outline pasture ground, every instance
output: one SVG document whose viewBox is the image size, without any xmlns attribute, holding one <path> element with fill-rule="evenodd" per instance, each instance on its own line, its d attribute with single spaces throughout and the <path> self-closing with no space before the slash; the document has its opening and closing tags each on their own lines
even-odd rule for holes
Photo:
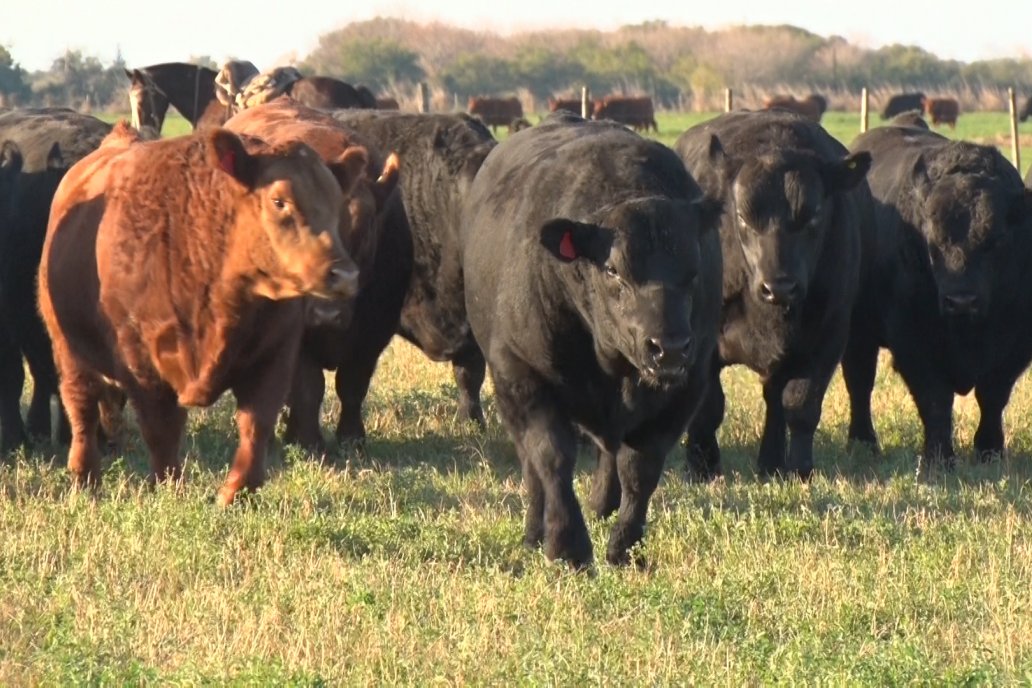
<svg viewBox="0 0 1032 688">
<path fill-rule="evenodd" d="M 185 484 L 148 490 L 143 479 L 147 458 L 135 431 L 124 453 L 105 461 L 104 488 L 98 496 L 71 489 L 59 448 L 43 447 L 0 463 L 0 685 L 234 684 L 572 685 L 914 684 L 1032 684 L 1032 383 L 1022 378 L 1006 414 L 1008 455 L 982 465 L 969 453 L 978 415 L 972 396 L 956 399 L 956 439 L 962 455 L 956 472 L 916 478 L 921 429 L 912 402 L 883 355 L 874 400 L 883 454 L 845 446 L 848 404 L 839 375 L 828 394 L 816 445 L 817 474 L 810 483 L 760 481 L 752 467 L 764 413 L 757 380 L 743 368 L 724 371 L 729 413 L 720 434 L 727 476 L 711 486 L 685 482 L 683 448 L 674 452 L 651 508 L 642 569 L 615 569 L 599 562 L 592 575 L 574 574 L 521 547 L 523 500 L 514 453 L 494 413 L 490 384 L 485 391 L 489 429 L 483 434 L 453 420 L 454 394 L 449 371 L 397 339 L 382 357 L 367 404 L 368 451 L 341 450 L 330 463 L 294 450 L 276 452 L 267 487 L 225 511 L 212 504 L 236 442 L 231 398 L 191 415 L 185 443 Z M 611 523 L 590 522 L 597 556 L 602 556 Z M 593 462 L 584 454 L 577 473 L 577 491 L 586 495 Z M 326 399 L 323 430 L 331 429 L 338 404 Z M 661 118 L 660 131 L 681 129 Z"/>
</svg>

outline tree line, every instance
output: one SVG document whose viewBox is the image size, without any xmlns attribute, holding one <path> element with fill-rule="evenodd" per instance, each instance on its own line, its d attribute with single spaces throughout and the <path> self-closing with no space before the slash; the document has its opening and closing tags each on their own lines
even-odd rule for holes
<svg viewBox="0 0 1032 688">
<path fill-rule="evenodd" d="M 535 99 L 573 93 L 585 84 L 596 93 L 618 92 L 651 94 L 661 105 L 678 106 L 711 98 L 728 86 L 739 88 L 857 91 L 862 87 L 897 90 L 913 87 L 942 90 L 1014 87 L 1032 92 L 1032 58 L 1019 58 L 964 62 L 942 59 L 918 46 L 894 45 L 873 49 L 852 44 L 840 36 L 823 37 L 793 26 L 742 26 L 713 31 L 652 21 L 607 32 L 571 29 L 528 32 L 506 36 L 443 25 L 382 18 L 351 24 L 321 36 L 317 47 L 297 65 L 306 73 L 332 76 L 386 93 L 407 94 L 421 81 L 462 100 L 473 95 L 525 92 Z M 8 103 L 105 107 L 121 105 L 125 96 L 121 56 L 106 67 L 96 58 L 69 50 L 47 71 L 26 73 L 0 45 L 0 98 Z M 189 59 L 211 65 L 209 57 Z"/>
</svg>

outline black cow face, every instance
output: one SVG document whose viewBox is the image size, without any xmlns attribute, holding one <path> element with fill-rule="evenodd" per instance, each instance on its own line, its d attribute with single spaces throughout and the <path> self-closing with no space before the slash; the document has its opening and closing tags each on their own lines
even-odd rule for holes
<svg viewBox="0 0 1032 688">
<path fill-rule="evenodd" d="M 806 297 L 808 286 L 816 270 L 824 239 L 834 221 L 835 195 L 849 190 L 862 181 L 870 166 L 870 155 L 864 152 L 853 154 L 835 162 L 827 162 L 808 152 L 784 150 L 745 161 L 738 169 L 730 188 L 731 202 L 725 222 L 730 222 L 745 259 L 752 293 L 761 302 L 787 309 L 792 308 Z M 716 141 L 711 147 L 710 155 L 718 169 L 732 170 L 736 166 L 723 159 L 723 152 Z"/>
<path fill-rule="evenodd" d="M 989 308 L 993 282 L 1015 283 L 1000 275 L 1014 261 L 1009 260 L 1014 237 L 1032 217 L 1032 204 L 1027 190 L 1018 192 L 1001 188 L 1001 184 L 989 176 L 963 174 L 945 175 L 933 184 L 928 177 L 924 161 L 919 160 L 914 169 L 914 189 L 922 225 L 921 230 L 926 240 L 931 271 L 937 288 L 941 315 L 954 319 L 977 318 L 984 315 Z"/>
<path fill-rule="evenodd" d="M 569 266 L 558 273 L 593 335 L 600 360 L 613 362 L 622 359 L 635 368 L 646 385 L 661 386 L 683 382 L 695 357 L 694 335 L 691 321 L 700 268 L 700 227 L 710 227 L 716 214 L 704 200 L 694 203 L 655 197 L 630 201 L 601 210 L 597 223 L 582 223 L 560 218 L 547 222 L 541 230 L 541 243 L 553 257 Z"/>
</svg>

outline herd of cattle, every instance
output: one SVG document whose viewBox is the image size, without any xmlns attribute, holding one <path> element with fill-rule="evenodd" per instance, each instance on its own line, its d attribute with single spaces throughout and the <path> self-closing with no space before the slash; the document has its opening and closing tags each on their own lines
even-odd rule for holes
<svg viewBox="0 0 1032 688">
<path fill-rule="evenodd" d="M 913 117 L 862 134 L 847 150 L 812 119 L 780 109 L 730 112 L 687 130 L 671 149 L 614 123 L 558 113 L 498 144 L 483 123 L 465 114 L 418 114 L 360 109 L 318 110 L 283 95 L 177 138 L 148 140 L 162 124 L 145 107 L 166 89 L 134 96 L 135 130 L 61 108 L 0 111 L 0 437 L 5 452 L 49 431 L 51 395 L 59 390 L 69 469 L 81 484 L 99 485 L 103 443 L 117 440 L 124 404 L 131 401 L 151 460 L 151 481 L 178 480 L 186 408 L 210 405 L 227 390 L 236 396 L 239 444 L 218 501 L 224 504 L 265 481 L 264 456 L 281 409 L 288 408 L 285 441 L 323 450 L 319 413 L 326 369 L 334 370 L 342 409 L 335 436 L 344 442 L 364 437 L 361 409 L 378 357 L 396 333 L 454 369 L 460 417 L 484 424 L 479 391 L 489 368 L 499 414 L 515 445 L 528 492 L 525 543 L 579 567 L 593 560 L 592 547 L 572 482 L 578 445 L 587 441 L 599 454 L 588 506 L 596 515 L 618 514 L 607 549 L 607 561 L 625 564 L 644 531 L 647 508 L 668 454 L 687 430 L 689 472 L 704 480 L 722 473 L 717 433 L 727 404 L 718 375 L 724 366 L 743 364 L 760 375 L 767 410 L 757 461 L 762 473 L 807 477 L 813 469 L 813 440 L 828 382 L 841 362 L 851 404 L 849 439 L 878 447 L 870 410 L 878 350 L 887 347 L 921 414 L 926 460 L 951 465 L 953 394 L 975 391 L 981 414 L 973 445 L 981 457 L 1004 451 L 1002 415 L 1015 382 L 1032 360 L 1032 292 L 1024 278 L 1032 269 L 1032 193 L 996 148 L 947 140 Z M 35 383 L 26 426 L 20 411 L 24 356 Z M 195 94 L 181 108 L 202 113 Z"/>
</svg>

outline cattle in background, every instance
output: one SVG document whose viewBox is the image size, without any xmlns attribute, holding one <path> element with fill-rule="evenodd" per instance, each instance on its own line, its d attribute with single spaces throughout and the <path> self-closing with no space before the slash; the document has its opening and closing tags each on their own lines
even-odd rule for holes
<svg viewBox="0 0 1032 688">
<path fill-rule="evenodd" d="M 401 161 L 401 193 L 412 236 L 411 281 L 405 273 L 407 288 L 400 317 L 383 309 L 383 298 L 371 299 L 367 311 L 357 314 L 352 351 L 367 351 L 367 358 L 338 368 L 337 389 L 342 399 L 341 438 L 354 439 L 364 435 L 360 409 L 378 355 L 394 330 L 421 349 L 432 360 L 450 362 L 458 392 L 457 418 L 485 424 L 479 395 L 485 374 L 485 360 L 472 334 L 465 315 L 459 232 L 461 212 L 474 177 L 483 161 L 496 144 L 487 128 L 478 120 L 466 114 L 432 114 L 338 111 L 333 116 L 381 148 L 398 151 Z M 399 280 L 398 269 L 404 267 L 400 255 L 377 253 L 376 281 L 382 289 Z M 358 342 L 368 342 L 360 349 Z"/>
<path fill-rule="evenodd" d="M 923 102 L 925 97 L 922 92 L 915 92 L 892 95 L 886 104 L 881 114 L 881 120 L 889 119 L 903 113 L 911 111 L 923 112 Z"/>
<path fill-rule="evenodd" d="M 632 97 L 609 95 L 595 103 L 592 118 L 596 120 L 609 120 L 621 123 L 638 131 L 648 131 L 650 128 L 658 134 L 658 127 L 655 120 L 653 102 L 651 97 Z"/>
<path fill-rule="evenodd" d="M 378 106 L 376 97 L 369 88 L 363 85 L 358 85 L 355 90 L 359 97 L 359 101 L 362 108 L 369 109 L 376 109 Z"/>
<path fill-rule="evenodd" d="M 954 98 L 925 98 L 923 101 L 923 108 L 925 113 L 931 121 L 932 125 L 944 124 L 948 124 L 951 128 L 955 128 L 959 114 L 959 104 Z"/>
<path fill-rule="evenodd" d="M 389 96 L 382 96 L 375 99 L 376 106 L 375 109 L 384 110 L 400 110 L 400 105 L 396 98 Z"/>
<path fill-rule="evenodd" d="M 0 113 L 0 141 L 5 155 L 1 162 L 8 184 L 8 190 L 0 205 L 3 215 L 0 219 L 0 441 L 0 453 L 26 442 L 27 436 L 46 437 L 51 429 L 50 397 L 58 393 L 58 382 L 49 339 L 36 306 L 36 278 L 52 200 L 59 183 L 69 167 L 96 148 L 111 129 L 110 125 L 91 116 L 60 108 L 12 110 Z M 33 379 L 33 393 L 27 416 L 28 436 L 20 412 L 20 402 L 24 380 L 23 355 Z"/>
<path fill-rule="evenodd" d="M 853 151 L 870 153 L 874 161 L 868 178 L 876 203 L 876 231 L 872 243 L 877 249 L 860 296 L 843 367 L 851 408 L 849 438 L 878 446 L 870 409 L 879 347 L 892 352 L 893 364 L 914 397 L 924 428 L 924 461 L 953 462 L 952 411 L 954 396 L 974 390 L 981 416 L 974 438 L 975 450 L 983 456 L 1004 451 L 1002 415 L 1016 380 L 1032 360 L 1032 291 L 1026 287 L 1032 268 L 1032 199 L 1013 166 L 994 147 L 949 140 L 933 132 L 901 127 L 881 127 L 860 136 L 852 144 Z"/>
<path fill-rule="evenodd" d="M 160 133 L 169 105 L 173 107 L 196 128 L 221 125 L 231 116 L 229 108 L 216 97 L 216 71 L 188 63 L 172 62 L 124 71 L 130 82 L 130 110 L 134 127 L 148 126 Z M 333 78 L 316 76 L 302 78 L 290 84 L 286 93 L 304 105 L 326 109 L 374 107 L 357 89 L 345 82 Z M 236 87 L 243 87 L 247 79 L 254 76 L 258 71 L 252 66 L 233 78 Z M 226 67 L 236 69 L 251 64 L 243 61 L 231 61 Z"/>
<path fill-rule="evenodd" d="M 662 472 L 665 456 L 677 442 L 703 390 L 716 335 L 719 313 L 720 265 L 718 236 L 713 227 L 718 211 L 699 192 L 680 159 L 666 147 L 613 124 L 553 115 L 540 125 L 511 136 L 492 150 L 475 178 L 465 207 L 461 232 L 466 309 L 473 333 L 489 361 L 497 407 L 517 450 L 528 495 L 524 543 L 543 547 L 547 557 L 583 566 L 592 562 L 592 544 L 572 485 L 579 433 L 587 434 L 600 450 L 599 470 L 592 487 L 592 507 L 604 515 L 620 509 L 607 548 L 607 560 L 618 565 L 629 561 L 629 551 L 643 536 L 648 503 Z"/>
<path fill-rule="evenodd" d="M 805 98 L 798 100 L 792 95 L 777 95 L 766 99 L 764 103 L 764 109 L 784 109 L 802 115 L 815 122 L 819 122 L 827 108 L 827 100 L 819 94 L 810 94 Z"/>
<path fill-rule="evenodd" d="M 845 348 L 860 273 L 862 225 L 870 222 L 871 202 L 864 178 L 871 160 L 868 153 L 851 154 L 819 125 L 794 113 L 773 110 L 724 114 L 684 132 L 674 146 L 707 195 L 724 200 L 724 213 L 720 227 L 723 261 L 723 309 L 718 353 L 713 362 L 707 398 L 689 426 L 688 462 L 691 473 L 708 480 L 721 472 L 717 431 L 724 417 L 725 403 L 719 372 L 725 366 L 743 364 L 761 376 L 766 414 L 757 467 L 764 474 L 791 472 L 805 478 L 813 471 L 813 435 L 818 426 L 824 394 Z"/>
<path fill-rule="evenodd" d="M 1019 121 L 1024 122 L 1030 117 L 1032 117 L 1032 95 L 1026 101 L 1024 105 L 1021 109 L 1019 113 Z"/>
<path fill-rule="evenodd" d="M 547 102 L 548 106 L 550 112 L 565 111 L 578 116 L 583 116 L 582 109 L 582 99 L 578 98 L 561 98 L 555 99 L 549 98 Z M 589 118 L 593 117 L 595 104 L 594 101 L 589 100 L 587 104 L 588 108 L 587 117 Z"/>
<path fill-rule="evenodd" d="M 516 97 L 500 98 L 476 96 L 469 99 L 467 109 L 469 114 L 477 117 L 494 132 L 498 126 L 505 126 L 511 129 L 512 122 L 523 117 L 523 109 L 520 101 Z"/>
<path fill-rule="evenodd" d="M 358 144 L 370 158 L 365 179 L 355 186 L 347 200 L 347 216 L 342 218 L 340 239 L 359 269 L 359 292 L 346 306 L 345 317 L 317 322 L 307 321 L 294 380 L 287 402 L 289 408 L 284 439 L 320 453 L 326 449 L 320 428 L 320 411 L 325 389 L 324 369 L 336 370 L 342 413 L 337 435 L 341 440 L 358 439 L 365 433 L 361 428 L 360 406 L 369 382 L 364 371 L 371 375 L 378 356 L 396 329 L 411 266 L 411 241 L 400 195 L 394 192 L 399 170 L 398 156 L 381 154 L 379 145 L 327 113 L 307 108 L 283 97 L 264 105 L 242 111 L 225 123 L 227 128 L 238 133 L 256 136 L 272 144 L 296 140 L 307 142 L 327 162 L 336 159 Z"/>
<path fill-rule="evenodd" d="M 67 466 L 81 484 L 98 485 L 101 479 L 97 441 L 98 408 L 103 390 L 116 382 L 133 404 L 150 457 L 152 482 L 180 478 L 179 448 L 188 406 L 210 405 L 227 389 L 236 396 L 240 441 L 229 475 L 219 493 L 219 503 L 229 504 L 241 488 L 256 488 L 265 480 L 264 457 L 291 379 L 301 338 L 304 294 L 347 299 L 357 288 L 357 272 L 336 237 L 344 199 L 361 176 L 368 160 L 361 149 L 351 149 L 328 169 L 311 148 L 295 142 L 285 147 L 271 147 L 254 138 L 245 143 L 226 129 L 152 142 L 139 142 L 135 133 L 122 123 L 97 149 L 70 169 L 55 196 L 39 272 L 39 306 L 50 335 L 61 376 L 60 389 L 73 431 Z"/>
</svg>

